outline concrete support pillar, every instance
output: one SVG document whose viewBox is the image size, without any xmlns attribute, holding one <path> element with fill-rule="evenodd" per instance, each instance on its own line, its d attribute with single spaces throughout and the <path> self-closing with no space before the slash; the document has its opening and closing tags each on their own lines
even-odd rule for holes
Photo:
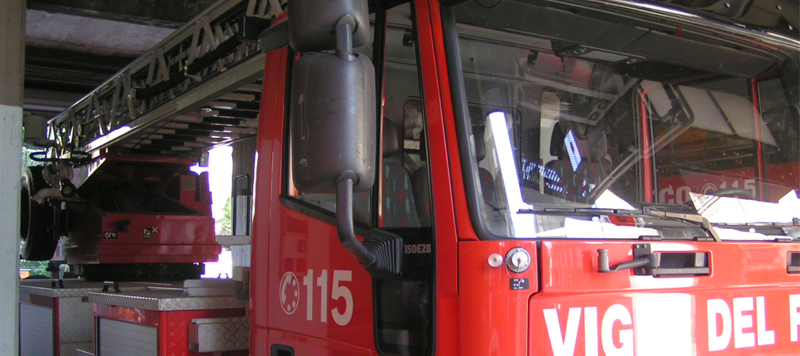
<svg viewBox="0 0 800 356">
<path fill-rule="evenodd" d="M 0 287 L 0 350 L 0 355 L 18 355 L 19 341 L 19 222 L 21 159 L 24 71 L 25 19 L 25 0 L 1 0 L 0 5 L 0 113 L 0 207 L 3 212 L 0 216 Z"/>
</svg>

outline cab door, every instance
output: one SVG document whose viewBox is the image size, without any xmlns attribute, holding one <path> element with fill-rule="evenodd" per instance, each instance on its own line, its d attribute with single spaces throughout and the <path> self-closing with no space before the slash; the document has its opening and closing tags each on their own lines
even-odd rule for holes
<svg viewBox="0 0 800 356">
<path fill-rule="evenodd" d="M 339 242 L 336 224 L 336 194 L 305 194 L 297 190 L 292 180 L 291 126 L 287 97 L 291 89 L 291 67 L 299 54 L 285 48 L 269 53 L 265 70 L 265 90 L 259 136 L 257 177 L 269 177 L 257 180 L 257 204 L 254 222 L 252 292 L 253 348 L 258 354 L 282 355 L 427 355 L 433 353 L 433 265 L 434 248 L 426 146 L 425 119 L 419 81 L 412 6 L 407 3 L 390 7 L 377 6 L 370 15 L 373 42 L 354 50 L 358 55 L 372 58 L 376 71 L 378 114 L 376 180 L 371 190 L 353 195 L 353 215 L 356 234 L 360 240 L 372 229 L 379 228 L 400 235 L 404 242 L 403 275 L 397 280 L 374 280 Z"/>
</svg>

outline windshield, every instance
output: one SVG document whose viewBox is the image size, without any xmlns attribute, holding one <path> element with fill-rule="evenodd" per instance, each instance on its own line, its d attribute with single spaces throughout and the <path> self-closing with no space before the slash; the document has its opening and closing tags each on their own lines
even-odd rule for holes
<svg viewBox="0 0 800 356">
<path fill-rule="evenodd" d="M 767 224 L 771 227 L 797 225 L 800 214 L 800 174 L 797 66 L 797 48 L 786 50 L 699 27 L 648 17 L 655 15 L 563 6 L 541 1 L 502 1 L 491 9 L 471 0 L 451 8 L 457 45 L 451 53 L 451 69 L 460 72 L 464 95 L 453 102 L 465 109 L 460 119 L 468 129 L 462 140 L 468 141 L 470 161 L 467 182 L 472 182 L 480 198 L 473 205 L 487 230 L 499 237 L 639 238 L 646 236 L 693 239 L 709 237 L 702 223 L 688 220 L 657 218 L 647 214 L 648 206 L 659 205 L 661 210 L 685 210 L 688 204 L 712 223 Z M 761 239 L 764 234 L 742 237 L 740 229 L 731 234 L 719 233 L 723 239 Z"/>
</svg>

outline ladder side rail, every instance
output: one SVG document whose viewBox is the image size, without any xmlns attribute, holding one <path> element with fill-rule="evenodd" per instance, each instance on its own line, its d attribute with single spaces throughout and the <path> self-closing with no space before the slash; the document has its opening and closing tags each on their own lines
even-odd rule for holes
<svg viewBox="0 0 800 356">
<path fill-rule="evenodd" d="M 242 41 L 238 38 L 240 19 L 248 14 L 251 5 L 254 11 L 269 8 L 269 13 L 264 12 L 263 18 L 270 18 L 283 10 L 270 7 L 281 4 L 275 0 L 244 0 L 232 1 L 220 0 L 193 20 L 163 40 L 150 51 L 138 58 L 49 122 L 51 134 L 58 144 L 59 154 L 65 154 L 73 150 L 79 149 L 89 152 L 111 145 L 116 141 L 156 122 L 151 118 L 158 117 L 160 121 L 169 119 L 169 113 L 185 112 L 187 108 L 202 105 L 201 103 L 179 105 L 181 109 L 159 109 L 178 97 L 197 89 L 216 76 L 246 62 L 261 53 L 257 43 Z M 150 111 L 158 111 L 145 120 L 136 120 Z M 103 144 L 92 143 L 99 139 Z M 252 72 L 252 66 L 245 67 Z M 217 82 L 214 86 L 224 86 Z"/>
</svg>

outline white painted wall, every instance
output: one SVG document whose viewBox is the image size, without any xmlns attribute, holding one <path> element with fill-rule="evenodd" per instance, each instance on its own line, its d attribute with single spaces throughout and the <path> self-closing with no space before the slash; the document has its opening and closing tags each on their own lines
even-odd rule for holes
<svg viewBox="0 0 800 356">
<path fill-rule="evenodd" d="M 19 355 L 19 222 L 22 128 L 22 109 L 24 80 L 25 0 L 0 0 L 0 355 Z"/>
<path fill-rule="evenodd" d="M 0 343 L 0 355 L 18 355 L 19 266 L 19 221 L 21 163 L 22 121 L 22 108 L 18 106 L 12 106 L 0 105 L 0 279 Z"/>
</svg>

